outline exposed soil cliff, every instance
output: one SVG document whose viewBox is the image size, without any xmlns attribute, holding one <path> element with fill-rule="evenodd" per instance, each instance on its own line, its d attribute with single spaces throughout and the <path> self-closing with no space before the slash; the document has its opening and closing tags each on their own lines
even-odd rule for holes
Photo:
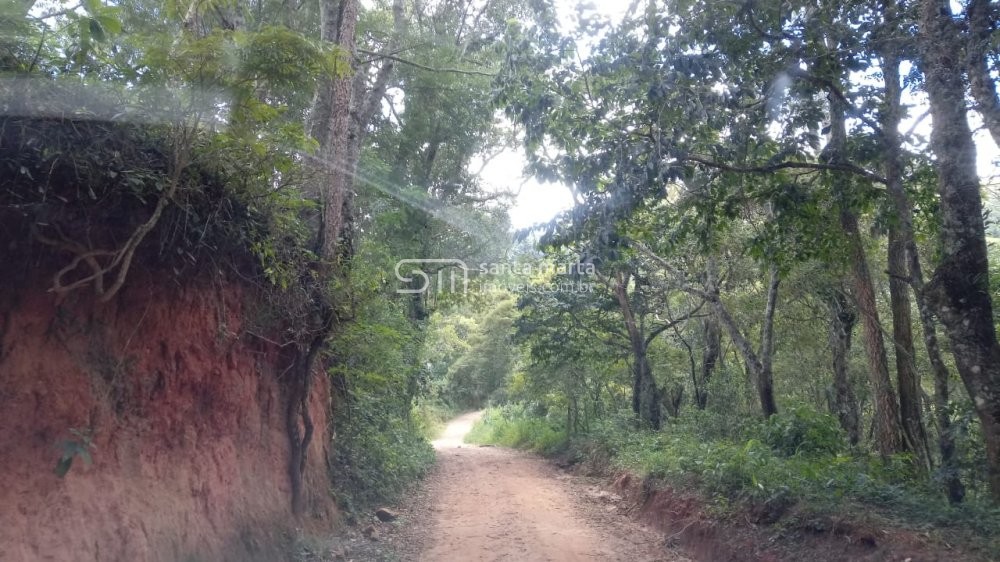
<svg viewBox="0 0 1000 562">
<path fill-rule="evenodd" d="M 310 447 L 306 481 L 308 501 L 306 516 L 297 522 L 291 517 L 285 403 L 281 378 L 289 362 L 277 344 L 247 331 L 254 312 L 252 291 L 217 276 L 210 281 L 177 283 L 173 276 L 133 272 L 124 290 L 109 303 L 99 304 L 88 291 L 76 291 L 61 302 L 47 290 L 48 277 L 5 273 L 0 302 L 0 561 L 73 560 L 277 560 L 285 557 L 284 546 L 297 526 L 326 525 L 336 514 L 327 494 L 325 455 L 329 390 L 324 377 L 318 375 L 309 404 L 316 431 Z M 81 448 L 86 435 L 92 435 L 92 466 L 77 455 L 64 478 L 54 471 L 68 440 Z"/>
</svg>

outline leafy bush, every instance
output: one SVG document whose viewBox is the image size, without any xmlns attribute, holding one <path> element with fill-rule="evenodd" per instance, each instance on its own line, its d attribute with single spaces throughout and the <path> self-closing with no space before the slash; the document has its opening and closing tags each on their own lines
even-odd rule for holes
<svg viewBox="0 0 1000 562">
<path fill-rule="evenodd" d="M 846 446 L 845 435 L 834 417 L 809 408 L 800 407 L 773 415 L 763 423 L 759 431 L 761 440 L 782 456 L 789 457 L 800 454 L 815 455 L 835 455 L 844 451 Z"/>
<path fill-rule="evenodd" d="M 438 401 L 420 400 L 413 408 L 410 415 L 415 431 L 428 440 L 432 440 L 437 438 L 445 427 L 447 421 L 457 413 L 450 408 Z"/>
<path fill-rule="evenodd" d="M 526 416 L 524 405 L 520 404 L 488 409 L 466 437 L 467 442 L 481 444 L 493 444 L 529 450 L 545 454 L 555 454 L 564 448 L 567 442 L 566 429 L 558 427 L 545 418 Z"/>
<path fill-rule="evenodd" d="M 404 306 L 373 293 L 356 304 L 358 320 L 344 327 L 330 343 L 331 353 L 351 351 L 329 370 L 335 387 L 341 389 L 341 401 L 334 407 L 336 435 L 332 444 L 331 481 L 340 506 L 351 513 L 380 502 L 390 501 L 400 496 L 410 484 L 422 477 L 434 462 L 435 456 L 426 436 L 432 429 L 429 410 L 417 408 L 415 417 L 413 404 L 415 389 L 415 329 L 407 320 Z M 364 267 L 372 267 L 373 260 L 352 270 L 353 275 L 365 275 Z"/>
<path fill-rule="evenodd" d="M 350 416 L 340 415 L 337 421 L 338 435 L 332 446 L 331 479 L 338 504 L 348 512 L 358 511 L 376 503 L 396 499 L 414 482 L 423 476 L 434 463 L 435 457 L 433 450 L 428 442 L 410 422 L 399 417 L 378 415 L 378 403 L 358 404 Z"/>
</svg>

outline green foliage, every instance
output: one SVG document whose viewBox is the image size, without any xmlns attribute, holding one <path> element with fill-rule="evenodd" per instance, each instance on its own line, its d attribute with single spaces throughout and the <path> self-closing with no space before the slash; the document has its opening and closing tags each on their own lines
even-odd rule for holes
<svg viewBox="0 0 1000 562">
<path fill-rule="evenodd" d="M 846 441 L 843 431 L 834 417 L 806 407 L 798 407 L 770 417 L 762 425 L 759 431 L 762 441 L 780 455 L 787 457 L 798 455 L 838 455 L 846 450 Z"/>
<path fill-rule="evenodd" d="M 336 416 L 334 420 L 338 432 L 332 445 L 330 476 L 335 496 L 342 508 L 350 512 L 357 512 L 380 502 L 396 500 L 433 465 L 435 455 L 426 438 L 402 415 L 386 415 L 383 403 L 377 399 L 359 398 L 353 403 L 348 411 Z"/>
<path fill-rule="evenodd" d="M 423 399 L 418 401 L 414 406 L 410 415 L 414 429 L 418 433 L 425 439 L 430 440 L 436 439 L 441 433 L 449 420 L 455 416 L 458 412 L 438 402 L 427 399 Z"/>
<path fill-rule="evenodd" d="M 523 406 L 512 404 L 503 407 L 487 409 L 483 416 L 475 425 L 465 439 L 468 443 L 499 445 L 524 449 L 545 454 L 555 454 L 566 446 L 567 435 L 564 428 L 559 428 L 547 419 L 529 416 Z"/>
<path fill-rule="evenodd" d="M 885 461 L 847 454 L 841 448 L 839 432 L 832 429 L 827 416 L 800 407 L 774 424 L 748 422 L 739 431 L 725 435 L 712 428 L 712 415 L 702 414 L 674 420 L 659 432 L 636 430 L 630 415 L 610 416 L 595 425 L 591 431 L 569 440 L 557 424 L 521 404 L 489 409 L 466 440 L 476 443 L 492 443 L 537 451 L 547 454 L 566 454 L 580 461 L 609 459 L 613 467 L 699 491 L 728 509 L 750 506 L 799 504 L 799 508 L 823 511 L 873 510 L 885 517 L 916 525 L 930 525 L 970 531 L 988 541 L 1000 530 L 1000 510 L 980 501 L 952 507 L 933 489 L 915 477 L 911 460 L 897 457 Z M 817 437 L 815 446 L 807 442 Z"/>
<path fill-rule="evenodd" d="M 871 459 L 864 444 L 849 451 L 836 419 L 818 412 L 830 402 L 828 331 L 822 294 L 843 287 L 848 249 L 842 232 L 843 210 L 855 214 L 872 239 L 863 250 L 884 262 L 881 234 L 895 221 L 882 188 L 859 170 L 885 170 L 876 127 L 886 95 L 871 80 L 883 14 L 868 4 L 787 2 L 781 10 L 692 0 L 659 0 L 636 6 L 614 27 L 584 17 L 575 37 L 563 34 L 548 2 L 487 1 L 473 19 L 459 3 L 408 3 L 406 22 L 395 22 L 384 1 L 363 6 L 356 37 L 363 50 L 406 56 L 387 77 L 382 57 L 343 52 L 319 37 L 317 4 L 256 1 L 253 10 L 229 0 L 194 5 L 176 0 L 86 0 L 78 7 L 49 17 L 29 14 L 9 2 L 0 7 L 0 96 L 9 101 L 0 122 L 0 219 L 25 264 L 39 244 L 82 256 L 129 237 L 163 200 L 170 204 L 140 252 L 140 261 L 181 276 L 200 271 L 233 271 L 262 289 L 268 325 L 298 339 L 314 293 L 333 294 L 337 330 L 326 350 L 336 398 L 330 479 L 348 510 L 395 497 L 426 471 L 434 456 L 427 445 L 451 410 L 496 402 L 469 439 L 555 454 L 571 444 L 582 454 L 601 453 L 622 467 L 689 484 L 728 502 L 854 502 L 919 519 L 964 521 L 980 530 L 995 528 L 996 515 L 974 502 L 985 489 L 983 435 L 968 402 L 953 410 L 961 469 L 974 501 L 966 509 L 945 506 L 907 458 Z M 401 258 L 460 258 L 471 264 L 499 259 L 509 243 L 504 197 L 490 193 L 469 163 L 511 144 L 522 133 L 534 175 L 574 186 L 575 208 L 547 226 L 539 253 L 524 250 L 514 258 L 531 263 L 586 262 L 597 267 L 597 292 L 534 292 L 547 278 L 524 279 L 530 290 L 459 296 L 397 294 L 392 266 Z M 324 115 L 310 115 L 316 94 L 354 66 L 357 93 L 384 79 L 371 122 L 359 126 L 361 165 L 349 161 L 353 210 L 341 276 L 327 279 L 314 268 L 317 213 L 310 159 L 320 147 L 310 135 Z M 700 375 L 709 339 L 700 323 L 718 301 L 755 346 L 764 295 L 760 272 L 777 262 L 782 279 L 773 367 L 780 414 L 759 422 L 752 378 L 726 338 L 709 374 Z M 932 167 L 919 139 L 907 139 L 903 179 L 914 206 L 918 241 L 925 247 L 940 225 Z M 627 404 L 637 391 L 629 372 L 637 355 L 650 362 L 654 388 L 679 392 L 674 416 L 660 433 L 638 431 Z M 857 169 L 830 171 L 828 103 L 838 96 L 852 104 L 843 158 Z M 64 442 L 56 473 L 64 476 L 77 456 L 89 462 L 90 437 Z M 862 405 L 871 403 L 857 344 L 845 367 Z M 627 332 L 619 296 L 628 299 L 642 352 Z M 498 106 L 522 131 L 495 125 Z M 912 361 L 926 371 L 927 353 L 919 349 Z M 708 405 L 689 399 L 703 385 Z M 614 275 L 623 276 L 624 295 L 615 294 Z M 660 261 L 640 252 L 637 242 L 650 247 Z"/>
<path fill-rule="evenodd" d="M 755 439 L 786 458 L 842 454 L 846 447 L 833 419 L 811 412 L 840 409 L 845 427 L 866 427 L 875 405 L 897 400 L 870 395 L 888 386 L 870 383 L 866 370 L 881 374 L 886 360 L 912 361 L 920 372 L 931 374 L 927 352 L 918 341 L 912 357 L 874 358 L 867 364 L 857 342 L 845 357 L 834 357 L 826 343 L 831 325 L 822 296 L 832 291 L 861 292 L 867 274 L 850 277 L 848 270 L 871 270 L 875 286 L 886 284 L 884 235 L 901 236 L 899 211 L 879 184 L 902 183 L 915 217 L 915 236 L 926 263 L 935 264 L 938 252 L 926 242 L 938 234 L 941 218 L 931 156 L 915 127 L 908 132 L 898 156 L 882 134 L 891 87 L 881 83 L 888 46 L 899 47 L 905 68 L 921 58 L 912 47 L 913 11 L 892 12 L 893 4 L 816 2 L 721 4 L 697 0 L 659 0 L 633 6 L 616 25 L 583 18 L 575 30 L 555 27 L 553 6 L 539 5 L 532 19 L 512 21 L 506 34 L 507 60 L 497 80 L 497 94 L 508 117 L 523 127 L 530 168 L 539 177 L 573 186 L 576 206 L 546 226 L 542 247 L 548 258 L 570 249 L 588 257 L 607 275 L 626 266 L 649 288 L 645 312 L 637 306 L 640 328 L 678 314 L 683 303 L 705 301 L 722 303 L 728 321 L 722 347 L 741 336 L 754 353 L 722 353 L 707 366 L 702 361 L 706 341 L 694 321 L 660 335 L 647 354 L 659 388 L 683 389 L 679 405 L 729 414 L 712 418 L 718 425 L 739 426 L 741 417 L 758 415 L 756 373 L 772 375 L 780 416 L 763 425 Z M 598 361 L 578 355 L 580 348 L 601 349 L 621 338 L 621 317 L 597 297 L 581 303 L 562 296 L 552 299 L 524 298 L 519 331 L 532 359 L 515 384 L 553 405 L 568 404 L 601 420 L 612 414 L 603 411 L 623 377 L 620 371 L 592 369 Z M 775 354 L 763 353 L 761 270 L 775 264 L 782 282 L 775 324 Z M 959 435 L 962 471 L 973 495 L 982 495 L 982 451 Z M 923 94 L 918 71 L 903 83 L 903 100 Z M 832 118 L 838 99 L 846 105 L 847 121 L 842 140 Z M 848 381 L 831 391 L 830 365 L 837 362 Z M 878 310 L 864 310 L 865 317 L 890 317 L 889 304 L 881 293 Z M 839 400 L 862 406 L 860 425 L 838 405 Z M 703 387 L 709 389 L 707 404 L 684 402 Z M 898 166 L 900 176 L 887 181 L 876 176 Z M 867 344 L 884 337 L 868 327 Z M 909 396 L 903 410 L 921 410 Z M 860 452 L 876 447 L 863 437 Z M 927 484 L 926 475 L 913 475 L 914 483 Z M 928 381 L 916 394 L 933 392 Z M 702 312 L 723 317 L 709 305 Z M 783 410 L 803 403 L 811 409 Z M 870 232 L 870 240 L 850 241 Z"/>
<path fill-rule="evenodd" d="M 442 382 L 441 395 L 442 399 L 458 408 L 470 408 L 481 407 L 495 392 L 503 387 L 519 360 L 519 348 L 512 342 L 513 322 L 517 313 L 512 295 L 499 293 L 495 295 L 493 308 L 472 317 L 476 319 L 474 328 L 467 332 L 459 345 L 467 348 L 449 366 Z M 453 318 L 463 317 L 456 311 L 448 315 Z"/>
<path fill-rule="evenodd" d="M 384 297 L 379 284 L 369 285 L 363 284 L 372 274 L 364 266 L 352 270 L 348 283 L 353 292 L 356 321 L 344 326 L 329 343 L 330 352 L 337 361 L 329 372 L 335 388 L 341 388 L 342 399 L 336 402 L 333 421 L 336 432 L 331 447 L 330 477 L 335 495 L 343 508 L 351 512 L 360 511 L 378 502 L 396 500 L 413 482 L 423 476 L 434 461 L 434 454 L 427 440 L 432 429 L 427 421 L 431 411 L 426 408 L 414 408 L 412 404 L 417 391 L 417 375 L 416 360 L 419 341 L 416 330 L 409 321 L 404 304 Z M 363 258 L 379 251 L 379 245 L 363 246 L 359 255 Z"/>
<path fill-rule="evenodd" d="M 49 246 L 74 247 L 74 254 L 118 252 L 109 240 L 128 240 L 166 196 L 168 204 L 147 239 L 156 240 L 157 251 L 138 251 L 140 264 L 155 262 L 181 276 L 211 261 L 217 271 L 227 264 L 265 289 L 279 289 L 286 294 L 269 294 L 286 311 L 285 318 L 297 318 L 302 309 L 288 291 L 292 284 L 313 282 L 305 267 L 312 261 L 310 224 L 305 220 L 315 206 L 301 192 L 308 178 L 300 160 L 317 146 L 305 132 L 303 114 L 317 85 L 328 77 L 345 73 L 345 54 L 286 26 L 274 25 L 233 30 L 214 27 L 198 34 L 169 16 L 174 11 L 157 12 L 160 2 L 112 4 L 89 0 L 81 8 L 38 19 L 27 15 L 10 41 L 22 41 L 25 48 L 5 51 L 13 58 L 0 67 L 0 91 L 10 102 L 3 117 L 0 168 L 6 172 L 0 186 L 0 204 L 5 216 L 13 215 L 14 237 L 46 239 Z"/>
<path fill-rule="evenodd" d="M 408 318 L 406 303 L 389 297 L 391 287 L 378 280 L 377 273 L 391 271 L 392 258 L 384 244 L 376 240 L 365 240 L 359 249 L 356 263 L 342 289 L 352 308 L 347 312 L 357 320 L 343 326 L 329 342 L 329 353 L 336 360 L 329 373 L 334 389 L 340 389 L 341 400 L 335 401 L 333 422 L 336 432 L 331 446 L 330 479 L 339 504 L 348 511 L 357 512 L 379 502 L 397 499 L 412 483 L 424 475 L 434 461 L 434 453 L 428 442 L 437 420 L 444 414 L 429 404 L 413 405 L 419 391 L 420 368 L 417 361 L 421 340 L 417 328 Z"/>
</svg>

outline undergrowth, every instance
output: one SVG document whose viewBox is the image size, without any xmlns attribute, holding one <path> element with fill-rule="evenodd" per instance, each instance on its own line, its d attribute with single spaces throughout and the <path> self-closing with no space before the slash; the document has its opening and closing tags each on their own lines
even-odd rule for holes
<svg viewBox="0 0 1000 562">
<path fill-rule="evenodd" d="M 466 438 L 468 442 L 516 447 L 551 455 L 561 453 L 577 463 L 599 459 L 609 471 L 625 470 L 644 477 L 699 492 L 722 514 L 731 514 L 750 507 L 763 506 L 783 512 L 794 506 L 799 513 L 870 513 L 918 530 L 948 529 L 970 535 L 978 547 L 997 552 L 1000 547 L 1000 510 L 978 501 L 951 506 L 934 486 L 914 472 L 913 464 L 905 455 L 884 460 L 850 450 L 833 418 L 805 408 L 786 411 L 768 420 L 747 422 L 737 431 L 720 432 L 715 413 L 692 411 L 672 420 L 660 431 L 639 430 L 627 415 L 597 422 L 589 433 L 568 436 L 560 418 L 533 415 L 524 406 L 515 404 L 489 409 Z"/>
<path fill-rule="evenodd" d="M 379 406 L 374 400 L 358 404 L 349 415 L 341 415 L 336 419 L 337 434 L 332 451 L 331 471 L 330 475 L 338 505 L 351 515 L 381 502 L 387 502 L 397 499 L 416 481 L 423 477 L 434 462 L 435 455 L 427 439 L 404 417 L 373 414 Z"/>
<path fill-rule="evenodd" d="M 422 400 L 413 406 L 410 416 L 415 431 L 429 441 L 437 438 L 441 433 L 450 419 L 456 416 L 460 412 L 436 400 Z"/>
<path fill-rule="evenodd" d="M 530 416 L 522 405 L 509 405 L 504 407 L 488 409 L 467 435 L 465 441 L 478 444 L 492 444 L 529 450 L 548 455 L 555 454 L 564 450 L 568 443 L 565 430 L 554 426 L 546 418 Z"/>
<path fill-rule="evenodd" d="M 419 340 L 416 330 L 407 320 L 404 306 L 374 294 L 357 301 L 354 313 L 358 320 L 340 330 L 332 340 L 329 347 L 336 360 L 328 372 L 339 397 L 335 404 L 333 424 L 336 430 L 331 446 L 330 477 L 338 506 L 350 514 L 356 514 L 379 503 L 395 501 L 432 466 L 435 456 L 429 440 L 447 413 L 441 406 L 415 400 L 416 379 L 419 375 L 413 366 Z M 360 276 L 365 270 L 356 267 L 351 274 Z M 335 355 L 342 350 L 350 351 L 341 356 Z"/>
</svg>

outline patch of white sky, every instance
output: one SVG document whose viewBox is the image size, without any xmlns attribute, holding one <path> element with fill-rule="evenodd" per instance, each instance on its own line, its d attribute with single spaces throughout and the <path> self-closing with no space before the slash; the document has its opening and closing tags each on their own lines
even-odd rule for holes
<svg viewBox="0 0 1000 562">
<path fill-rule="evenodd" d="M 490 191 L 516 193 L 509 213 L 513 229 L 521 229 L 549 221 L 561 212 L 573 206 L 572 192 L 569 186 L 553 182 L 543 183 L 525 171 L 527 162 L 520 148 L 510 148 L 500 153 L 484 164 L 481 158 L 473 160 L 469 169 L 480 170 L 480 179 Z M 582 4 L 569 0 L 562 0 L 557 3 L 560 26 L 564 32 L 572 31 L 583 16 L 605 18 L 616 24 L 624 17 L 630 3 L 622 0 L 601 0 Z M 909 133 L 908 140 L 912 149 L 925 149 L 930 134 L 931 122 L 927 112 L 927 98 L 922 92 L 906 89 L 903 101 L 909 111 L 900 126 L 901 133 Z M 969 115 L 977 148 L 977 170 L 985 184 L 996 184 L 1000 179 L 1000 150 L 983 127 L 981 118 L 973 111 Z M 860 82 L 874 82 L 874 76 L 855 75 L 851 78 Z M 588 48 L 599 39 L 591 37 L 588 43 L 579 48 L 585 57 Z M 905 63 L 900 73 L 905 76 L 911 69 Z M 510 123 L 498 116 L 501 126 L 511 127 Z"/>
<path fill-rule="evenodd" d="M 483 165 L 483 158 L 473 159 L 469 168 L 478 171 L 481 167 L 480 178 L 489 191 L 515 193 L 509 212 L 512 229 L 522 229 L 549 221 L 561 212 L 570 209 L 574 203 L 570 187 L 560 183 L 540 181 L 525 170 L 527 162 L 521 148 L 510 148 L 499 153 Z M 617 24 L 624 16 L 631 2 L 623 0 L 601 0 L 581 3 L 570 0 L 557 0 L 556 7 L 561 30 L 567 33 L 575 29 L 583 17 L 606 19 Z M 582 56 L 586 56 L 587 49 L 598 41 L 599 37 L 591 37 L 589 41 L 579 46 Z M 510 122 L 498 115 L 498 120 L 503 127 L 513 127 Z"/>
</svg>

